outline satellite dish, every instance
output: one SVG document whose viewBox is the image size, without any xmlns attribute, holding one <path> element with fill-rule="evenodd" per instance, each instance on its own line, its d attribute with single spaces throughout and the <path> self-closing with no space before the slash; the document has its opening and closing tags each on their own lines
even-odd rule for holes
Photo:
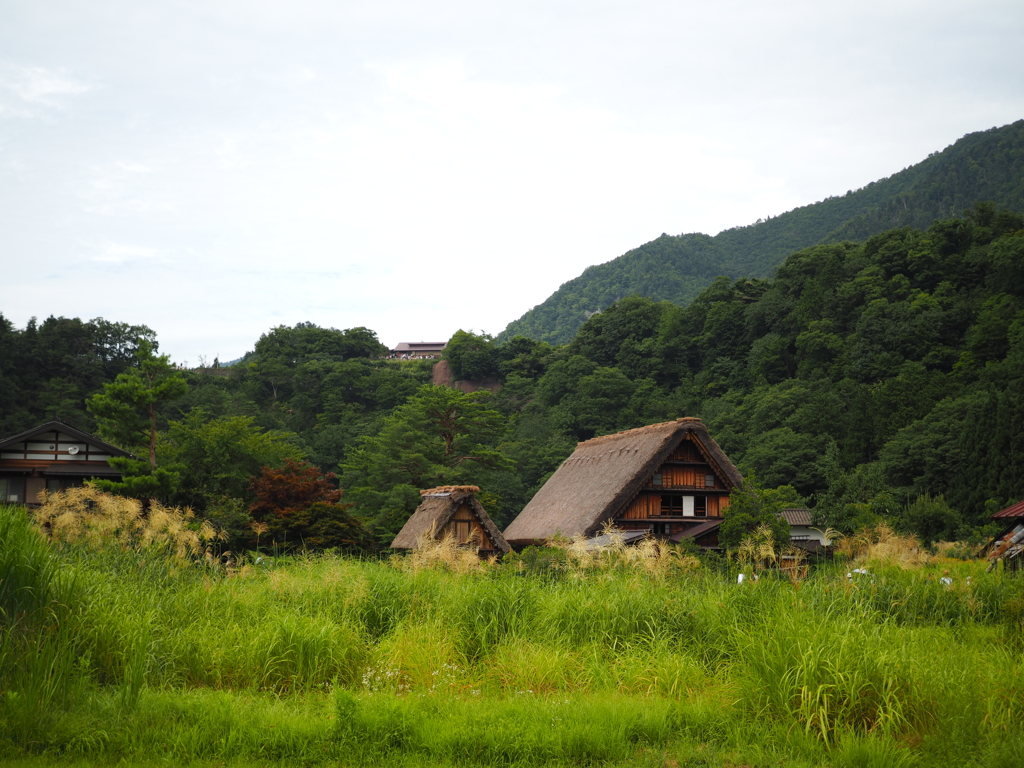
<svg viewBox="0 0 1024 768">
<path fill-rule="evenodd" d="M 68 453 L 72 455 L 74 455 L 78 454 L 80 450 L 78 446 L 72 446 L 68 448 Z"/>
</svg>

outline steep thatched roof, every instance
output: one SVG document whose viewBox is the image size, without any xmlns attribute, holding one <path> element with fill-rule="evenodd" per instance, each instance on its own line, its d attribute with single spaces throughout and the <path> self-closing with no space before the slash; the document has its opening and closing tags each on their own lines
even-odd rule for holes
<svg viewBox="0 0 1024 768">
<path fill-rule="evenodd" d="M 463 503 L 467 505 L 496 548 L 505 554 L 512 549 L 475 496 L 480 489 L 475 486 L 442 486 L 433 489 L 421 490 L 422 502 L 393 541 L 390 546 L 399 549 L 414 549 L 423 537 L 432 535 L 437 536 L 452 518 Z"/>
<path fill-rule="evenodd" d="M 576 451 L 565 461 L 505 531 L 505 538 L 516 547 L 539 543 L 557 534 L 594 536 L 605 521 L 615 518 L 633 499 L 647 480 L 680 443 L 689 436 L 720 479 L 730 488 L 742 485 L 742 476 L 709 434 L 701 420 L 694 418 L 684 418 L 596 438 L 578 444 Z"/>
</svg>

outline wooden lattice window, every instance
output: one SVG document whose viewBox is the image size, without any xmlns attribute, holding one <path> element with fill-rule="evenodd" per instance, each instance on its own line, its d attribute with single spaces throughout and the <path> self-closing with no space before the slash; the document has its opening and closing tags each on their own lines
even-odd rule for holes
<svg viewBox="0 0 1024 768">
<path fill-rule="evenodd" d="M 682 495 L 666 494 L 661 496 L 660 512 L 662 515 L 679 516 L 683 516 L 684 503 Z"/>
</svg>

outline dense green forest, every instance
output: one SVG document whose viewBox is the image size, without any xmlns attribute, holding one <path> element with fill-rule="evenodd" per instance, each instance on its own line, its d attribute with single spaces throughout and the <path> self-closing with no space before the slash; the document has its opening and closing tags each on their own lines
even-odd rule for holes
<svg viewBox="0 0 1024 768">
<path fill-rule="evenodd" d="M 331 330 L 308 324 L 270 329 L 238 366 L 177 371 L 153 351 L 150 329 L 53 317 L 19 330 L 0 320 L 0 357 L 4 367 L 0 422 L 6 436 L 56 416 L 115 441 L 117 433 L 99 406 L 143 366 L 162 360 L 168 375 L 188 384 L 159 401 L 155 463 L 165 475 L 166 501 L 190 506 L 229 531 L 238 546 L 252 543 L 252 519 L 274 522 L 273 509 L 289 511 L 266 535 L 285 541 L 349 547 L 388 542 L 418 503 L 418 489 L 446 483 L 475 483 L 500 527 L 508 523 L 581 439 L 687 415 L 699 416 L 748 478 L 763 488 L 791 487 L 785 498 L 813 506 L 821 522 L 846 531 L 881 518 L 926 540 L 980 537 L 992 512 L 1024 494 L 1024 216 L 983 203 L 957 217 L 924 228 L 898 227 L 858 243 L 823 244 L 791 254 L 772 279 L 716 279 L 687 306 L 635 296 L 625 298 L 585 323 L 571 343 L 559 347 L 518 336 L 505 343 L 459 330 L 444 352 L 456 380 L 497 379 L 498 393 L 431 386 L 432 361 L 389 361 L 372 330 Z M 148 433 L 145 420 L 119 443 L 143 457 Z M 315 518 L 328 507 L 334 517 L 317 528 Z M 141 460 L 134 471 L 145 476 L 153 469 Z M 340 505 L 329 489 L 338 483 L 343 491 Z"/>
<path fill-rule="evenodd" d="M 511 324 L 497 337 L 500 342 L 518 335 L 559 344 L 569 342 L 588 317 L 620 299 L 634 294 L 686 305 L 717 277 L 768 277 L 791 252 L 817 244 L 866 239 L 889 229 L 904 226 L 927 228 L 935 220 L 959 216 L 977 200 L 990 200 L 1013 211 L 1024 214 L 1024 120 L 1006 126 L 970 134 L 916 165 L 859 189 L 744 226 L 726 230 L 713 237 L 698 233 L 673 236 L 665 234 L 609 262 L 589 267 L 578 277 L 562 285 L 552 296 Z"/>
</svg>

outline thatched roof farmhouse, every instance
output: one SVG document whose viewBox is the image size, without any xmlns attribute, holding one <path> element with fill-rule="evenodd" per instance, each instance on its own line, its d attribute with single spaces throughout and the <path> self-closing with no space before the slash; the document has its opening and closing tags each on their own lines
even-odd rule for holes
<svg viewBox="0 0 1024 768">
<path fill-rule="evenodd" d="M 439 539 L 452 534 L 458 544 L 476 545 L 482 555 L 508 553 L 511 548 L 476 497 L 480 489 L 475 486 L 443 486 L 420 491 L 422 502 L 393 541 L 390 547 L 398 549 L 415 549 L 424 537 Z"/>
<path fill-rule="evenodd" d="M 594 537 L 609 520 L 621 531 L 643 531 L 677 540 L 699 533 L 701 545 L 717 546 L 717 524 L 729 501 L 729 493 L 743 482 L 742 476 L 697 418 L 684 418 L 596 438 L 578 444 L 576 451 L 564 462 L 504 532 L 506 540 L 515 548 L 543 543 L 555 535 Z"/>
</svg>

